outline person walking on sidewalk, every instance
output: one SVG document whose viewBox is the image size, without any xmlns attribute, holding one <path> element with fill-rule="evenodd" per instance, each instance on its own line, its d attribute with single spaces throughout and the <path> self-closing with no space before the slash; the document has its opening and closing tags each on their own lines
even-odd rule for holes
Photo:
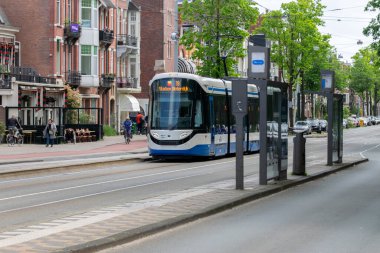
<svg viewBox="0 0 380 253">
<path fill-rule="evenodd" d="M 142 129 L 144 121 L 144 116 L 140 113 L 142 112 L 139 112 L 136 117 L 137 131 L 138 134 L 142 134 Z"/>
<path fill-rule="evenodd" d="M 46 139 L 46 147 L 50 146 L 48 145 L 50 144 L 52 148 L 54 140 L 56 137 L 57 128 L 53 120 L 51 119 L 49 119 L 47 124 L 43 132 L 44 139 L 45 137 Z"/>
</svg>

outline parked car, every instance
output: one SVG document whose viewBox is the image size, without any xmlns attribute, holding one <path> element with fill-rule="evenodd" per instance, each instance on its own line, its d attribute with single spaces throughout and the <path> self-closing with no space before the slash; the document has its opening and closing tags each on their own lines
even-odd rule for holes
<svg viewBox="0 0 380 253">
<path fill-rule="evenodd" d="M 369 118 L 365 117 L 359 117 L 359 126 L 370 126 L 371 124 Z"/>
<path fill-rule="evenodd" d="M 311 134 L 312 132 L 311 125 L 306 121 L 297 121 L 294 126 L 293 131 L 296 132 L 304 132 L 306 134 Z"/>
<path fill-rule="evenodd" d="M 312 119 L 314 120 L 311 120 L 311 125 L 312 131 L 315 131 L 320 133 L 321 131 L 320 120 L 316 119 Z"/>
<path fill-rule="evenodd" d="M 375 117 L 375 122 L 376 126 L 378 124 L 380 124 L 380 117 Z"/>
<path fill-rule="evenodd" d="M 321 131 L 327 131 L 327 120 L 320 120 L 319 123 L 320 121 Z"/>
<path fill-rule="evenodd" d="M 354 127 L 358 127 L 359 126 L 359 122 L 356 118 L 350 117 L 348 117 L 347 120 L 348 123 L 353 125 Z"/>
<path fill-rule="evenodd" d="M 343 119 L 343 123 L 342 121 L 343 128 L 348 128 L 347 119 Z"/>
</svg>

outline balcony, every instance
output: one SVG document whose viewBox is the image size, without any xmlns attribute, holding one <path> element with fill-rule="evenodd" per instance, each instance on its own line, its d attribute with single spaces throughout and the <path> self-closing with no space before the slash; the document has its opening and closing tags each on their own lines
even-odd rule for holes
<svg viewBox="0 0 380 253">
<path fill-rule="evenodd" d="M 106 48 L 108 48 L 112 43 L 114 39 L 114 30 L 104 29 L 99 31 L 99 41 L 100 45 L 102 45 Z"/>
<path fill-rule="evenodd" d="M 138 52 L 138 38 L 134 36 L 128 35 L 118 35 L 117 38 L 117 57 L 125 56 L 128 54 L 137 54 Z"/>
<path fill-rule="evenodd" d="M 138 78 L 124 77 L 117 77 L 116 82 L 117 87 L 119 92 L 122 93 L 126 93 L 141 92 L 141 88 L 138 81 Z"/>
<path fill-rule="evenodd" d="M 100 86 L 98 87 L 106 89 L 110 89 L 115 79 L 115 75 L 113 74 L 102 74 L 101 77 L 100 82 Z"/>
<path fill-rule="evenodd" d="M 68 83 L 71 87 L 76 88 L 78 88 L 80 86 L 81 80 L 81 74 L 80 72 L 71 70 L 65 73 L 65 77 L 66 83 Z"/>
<path fill-rule="evenodd" d="M 7 74 L 1 74 L 0 72 L 0 90 L 8 90 L 12 88 L 11 81 L 11 76 Z"/>
<path fill-rule="evenodd" d="M 138 38 L 134 36 L 128 35 L 118 35 L 117 38 L 117 45 L 125 46 L 136 47 L 137 47 Z"/>
<path fill-rule="evenodd" d="M 64 28 L 64 36 L 65 40 L 72 44 L 73 44 L 80 38 L 81 34 L 81 27 L 79 24 L 73 23 L 69 23 L 71 24 L 66 24 Z"/>
</svg>

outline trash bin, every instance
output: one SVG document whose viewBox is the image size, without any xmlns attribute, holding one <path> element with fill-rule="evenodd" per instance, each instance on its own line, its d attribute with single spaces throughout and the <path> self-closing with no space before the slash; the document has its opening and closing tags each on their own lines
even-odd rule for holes
<svg viewBox="0 0 380 253">
<path fill-rule="evenodd" d="M 305 146 L 306 140 L 303 135 L 304 132 L 298 132 L 294 138 L 293 139 L 294 144 L 293 149 L 293 174 L 296 175 L 306 175 L 305 168 Z"/>
</svg>

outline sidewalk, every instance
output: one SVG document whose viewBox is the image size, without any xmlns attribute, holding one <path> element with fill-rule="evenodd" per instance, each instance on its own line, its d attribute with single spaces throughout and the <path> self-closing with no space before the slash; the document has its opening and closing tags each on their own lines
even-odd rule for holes
<svg viewBox="0 0 380 253">
<path fill-rule="evenodd" d="M 131 241 L 135 239 L 207 216 L 253 200 L 258 199 L 336 172 L 353 166 L 368 160 L 358 155 L 344 157 L 342 164 L 329 167 L 322 161 L 307 168 L 307 176 L 295 176 L 291 174 L 292 170 L 291 158 L 293 153 L 289 150 L 288 180 L 279 182 L 271 182 L 267 185 L 258 185 L 259 169 L 255 168 L 257 173 L 244 179 L 245 190 L 235 190 L 235 180 L 227 180 L 188 189 L 178 192 L 121 204 L 68 217 L 39 224 L 35 224 L 12 231 L 0 233 L 0 252 L 10 253 L 17 252 L 92 252 Z M 28 156 L 24 159 L 48 159 L 41 154 L 48 152 L 52 156 L 56 153 L 79 153 L 79 157 L 95 154 L 105 154 L 99 159 L 109 159 L 105 152 L 111 150 L 109 154 L 117 154 L 116 158 L 127 152 L 143 152 L 136 155 L 140 158 L 146 150 L 146 137 L 142 136 L 133 139 L 134 144 L 129 146 L 123 143 L 116 138 L 107 138 L 102 142 L 92 144 L 94 145 L 65 144 L 53 151 L 45 151 L 45 146 L 38 146 L 38 152 L 31 147 L 19 147 L 25 149 L 24 155 Z M 0 170 L 10 165 L 0 165 Z M 3 157 L 14 155 L 1 153 Z M 10 156 L 7 161 L 13 161 Z M 16 155 L 23 155 L 21 151 Z M 17 149 L 17 146 L 8 149 Z"/>
<path fill-rule="evenodd" d="M 106 137 L 102 140 L 94 142 L 59 144 L 52 147 L 47 147 L 41 144 L 28 144 L 9 146 L 6 144 L 0 144 L 0 174 L 15 172 L 22 170 L 44 169 L 57 167 L 57 160 L 60 167 L 88 164 L 102 162 L 118 161 L 127 159 L 140 158 L 148 158 L 147 149 L 147 141 L 145 135 L 135 135 L 130 144 L 125 144 L 123 136 L 118 136 Z"/>
</svg>

